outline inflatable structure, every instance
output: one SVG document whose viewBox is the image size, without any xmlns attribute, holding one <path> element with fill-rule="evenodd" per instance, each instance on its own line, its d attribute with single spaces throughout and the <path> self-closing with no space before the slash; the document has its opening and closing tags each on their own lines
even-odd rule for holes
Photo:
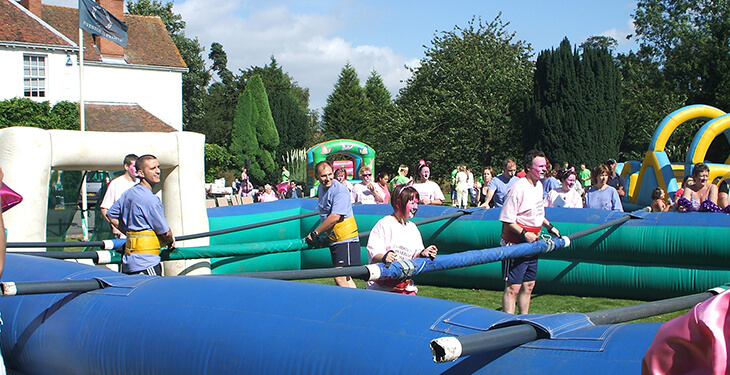
<svg viewBox="0 0 730 375">
<path fill-rule="evenodd" d="M 643 213 L 636 214 L 626 223 L 573 241 L 568 248 L 556 250 L 540 256 L 536 293 L 546 293 L 654 300 L 699 292 L 730 281 L 730 247 L 725 239 L 730 235 L 730 216 L 710 213 Z M 290 217 L 298 217 L 262 227 L 210 237 L 210 246 L 181 248 L 182 257 L 204 256 L 211 258 L 211 273 L 220 274 L 324 268 L 332 267 L 328 248 L 307 249 L 301 239 L 318 225 L 316 200 L 300 199 L 249 205 L 209 208 L 210 229 L 217 230 Z M 452 207 L 421 206 L 414 220 L 434 219 L 438 221 L 419 226 L 425 244 L 437 244 L 440 254 L 455 254 L 471 250 L 499 247 L 501 224 L 498 220 L 499 210 L 472 209 L 457 218 L 452 216 L 461 212 Z M 416 277 L 417 284 L 501 290 L 503 286 L 499 262 L 424 274 Z M 574 233 L 605 223 L 627 214 L 602 210 L 546 208 L 546 216 L 560 229 L 562 236 Z M 391 205 L 361 205 L 353 207 L 361 238 L 363 264 L 367 264 L 367 233 L 379 219 L 392 213 Z M 445 215 L 449 219 L 437 220 Z"/>
<path fill-rule="evenodd" d="M 651 192 L 657 186 L 662 187 L 671 197 L 679 188 L 683 177 L 690 174 L 693 165 L 699 162 L 704 162 L 708 149 L 715 138 L 723 134 L 730 143 L 730 117 L 719 109 L 705 105 L 691 105 L 680 109 L 672 113 L 663 119 L 657 128 L 651 140 L 643 162 L 633 161 L 624 163 L 620 174 L 626 178 L 628 186 L 628 202 L 633 204 L 646 205 L 651 204 Z M 685 162 L 671 163 L 664 149 L 671 134 L 681 125 L 692 120 L 698 120 L 707 121 L 696 134 L 690 145 Z M 710 181 L 730 177 L 730 155 L 724 164 L 708 163 L 710 170 Z"/>
<path fill-rule="evenodd" d="M 393 373 L 412 374 L 627 374 L 640 372 L 642 358 L 659 327 L 659 323 L 604 324 L 592 322 L 593 316 L 580 313 L 518 316 L 471 305 L 436 299 L 297 282 L 225 276 L 152 277 L 121 275 L 103 268 L 43 258 L 9 254 L 3 279 L 18 283 L 44 280 L 97 281 L 105 288 L 86 292 L 58 293 L 2 297 L 0 303 L 4 323 L 0 338 L 3 357 L 10 373 L 45 374 L 355 374 Z M 460 340 L 465 344 L 486 334 L 490 348 L 477 347 L 443 359 L 436 342 Z M 527 339 L 515 340 L 515 333 L 529 331 Z"/>
<path fill-rule="evenodd" d="M 179 235 L 208 231 L 208 224 L 204 196 L 204 135 L 186 132 L 162 133 L 120 133 L 56 130 L 45 130 L 28 127 L 12 127 L 0 130 L 0 164 L 5 174 L 4 181 L 25 198 L 20 209 L 12 210 L 5 214 L 4 219 L 9 241 L 44 241 L 46 235 L 49 183 L 52 170 L 118 170 L 126 154 L 134 153 L 138 155 L 153 154 L 158 158 L 162 170 L 161 182 L 155 189 L 160 192 L 167 220 L 174 234 Z M 184 261 L 165 266 L 169 275 L 190 266 Z M 179 246 L 207 246 L 208 238 L 200 238 Z"/>
<path fill-rule="evenodd" d="M 315 186 L 319 183 L 315 178 L 315 173 L 314 168 L 318 162 L 326 160 L 327 156 L 338 154 L 343 155 L 350 159 L 349 162 L 337 163 L 348 168 L 348 178 L 358 178 L 360 167 L 369 166 L 374 172 L 375 168 L 374 157 L 375 159 L 375 152 L 370 146 L 358 141 L 347 139 L 337 139 L 317 144 L 306 152 L 307 158 L 307 186 Z"/>
</svg>

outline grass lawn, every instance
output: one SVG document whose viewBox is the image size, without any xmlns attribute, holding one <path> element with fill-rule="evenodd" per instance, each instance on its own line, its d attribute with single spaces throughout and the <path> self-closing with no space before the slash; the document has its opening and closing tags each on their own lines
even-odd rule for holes
<svg viewBox="0 0 730 375">
<path fill-rule="evenodd" d="M 606 298 L 540 294 L 533 294 L 529 313 L 590 312 L 639 304 L 645 301 Z M 418 285 L 419 291 L 417 295 L 427 297 L 436 298 L 470 304 L 496 310 L 501 309 L 501 303 L 502 291 L 496 291 L 480 289 L 469 289 L 431 286 L 427 285 Z M 636 322 L 664 322 L 686 313 L 687 309 L 682 311 L 636 320 Z M 330 285 L 335 285 L 332 278 L 322 278 L 302 281 Z M 365 281 L 355 280 L 358 288 L 365 288 Z"/>
</svg>

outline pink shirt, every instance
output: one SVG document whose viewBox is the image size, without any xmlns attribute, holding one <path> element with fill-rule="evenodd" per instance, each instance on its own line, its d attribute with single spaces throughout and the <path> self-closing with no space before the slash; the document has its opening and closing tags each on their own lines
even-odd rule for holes
<svg viewBox="0 0 730 375">
<path fill-rule="evenodd" d="M 524 177 L 518 180 L 507 192 L 504 204 L 500 213 L 499 220 L 504 223 L 516 223 L 524 227 L 541 227 L 545 218 L 543 195 L 543 190 L 542 183 L 538 180 L 534 186 Z"/>
<path fill-rule="evenodd" d="M 418 192 L 421 199 L 435 200 L 439 200 L 443 201 L 445 198 L 438 184 L 432 181 L 428 181 L 425 183 L 416 183 L 412 185 Z"/>
</svg>

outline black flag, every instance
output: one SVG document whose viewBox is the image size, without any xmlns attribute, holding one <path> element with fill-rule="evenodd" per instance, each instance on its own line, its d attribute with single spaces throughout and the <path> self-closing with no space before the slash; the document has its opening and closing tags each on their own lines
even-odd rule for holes
<svg viewBox="0 0 730 375">
<path fill-rule="evenodd" d="M 92 0 L 79 0 L 79 28 L 80 28 L 94 35 L 100 36 L 120 45 L 125 48 L 127 42 L 127 32 L 128 26 L 98 4 Z"/>
</svg>

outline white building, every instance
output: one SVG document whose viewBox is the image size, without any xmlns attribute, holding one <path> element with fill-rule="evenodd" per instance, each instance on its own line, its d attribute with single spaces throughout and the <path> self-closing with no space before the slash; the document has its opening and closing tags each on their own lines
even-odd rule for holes
<svg viewBox="0 0 730 375">
<path fill-rule="evenodd" d="M 84 32 L 84 97 L 86 112 L 86 129 L 100 131 L 182 131 L 182 75 L 188 69 L 159 17 L 123 14 L 124 0 L 98 0 L 99 4 L 128 25 L 128 42 L 126 48 Z M 39 101 L 48 101 L 52 104 L 62 100 L 78 102 L 80 97 L 79 68 L 78 64 L 79 46 L 78 9 L 47 5 L 43 5 L 40 0 L 0 0 L 0 100 L 23 97 Z"/>
</svg>

